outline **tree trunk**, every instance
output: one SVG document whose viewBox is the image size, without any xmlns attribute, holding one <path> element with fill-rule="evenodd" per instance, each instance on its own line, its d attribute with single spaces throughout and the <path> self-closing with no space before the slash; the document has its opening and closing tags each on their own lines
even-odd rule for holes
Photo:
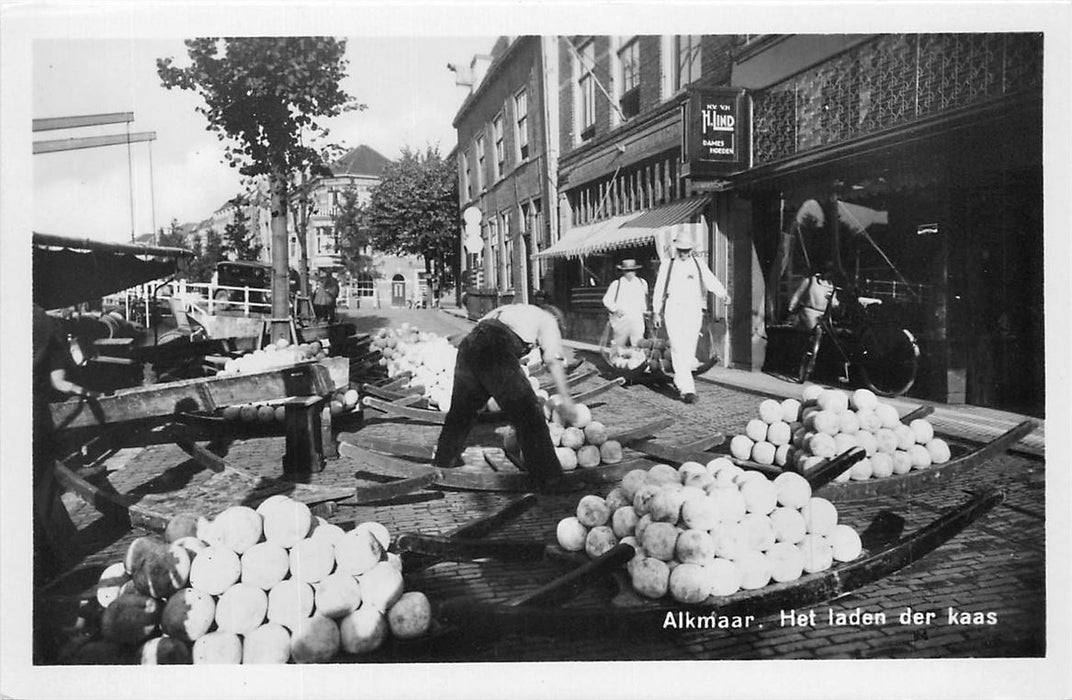
<svg viewBox="0 0 1072 700">
<path fill-rule="evenodd" d="M 270 178 L 271 200 L 272 276 L 272 318 L 279 319 L 288 318 L 290 314 L 289 303 L 289 253 L 287 229 L 287 192 L 286 179 L 281 173 L 273 173 Z M 282 323 L 272 323 L 272 342 L 288 337 L 289 331 L 287 325 Z"/>
<path fill-rule="evenodd" d="M 309 271 L 308 257 L 307 230 L 310 206 L 308 200 L 309 192 L 307 188 L 307 175 L 302 172 L 302 178 L 297 216 L 295 217 L 296 231 L 300 254 L 298 270 L 299 274 L 300 294 L 306 298 L 310 298 Z"/>
</svg>

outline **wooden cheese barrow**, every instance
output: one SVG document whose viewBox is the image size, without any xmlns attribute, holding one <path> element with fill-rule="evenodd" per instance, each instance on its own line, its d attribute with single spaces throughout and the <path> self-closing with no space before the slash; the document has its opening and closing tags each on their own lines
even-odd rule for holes
<svg viewBox="0 0 1072 700">
<path fill-rule="evenodd" d="M 667 614 L 685 612 L 696 615 L 761 620 L 777 615 L 781 610 L 800 609 L 829 601 L 877 581 L 917 561 L 943 545 L 1002 502 L 1004 495 L 994 489 L 977 493 L 911 533 L 903 535 L 904 519 L 888 510 L 878 513 L 861 536 L 865 551 L 856 559 L 787 583 L 772 583 L 759 589 L 739 591 L 729 596 L 711 596 L 700 604 L 686 605 L 666 597 L 655 601 L 635 594 L 622 567 L 636 553 L 629 544 L 619 544 L 597 559 L 590 560 L 582 553 L 568 553 L 553 545 L 545 545 L 545 557 L 576 568 L 523 595 L 502 602 L 456 597 L 433 601 L 436 620 L 426 644 L 442 643 L 457 644 L 508 634 L 570 634 L 660 630 Z M 451 543 L 432 538 L 406 535 L 399 538 L 399 546 L 414 553 L 461 561 L 494 555 L 493 547 L 481 551 L 471 543 Z M 598 604 L 564 605 L 585 586 L 609 578 L 616 592 L 603 597 Z M 537 544 L 515 545 L 531 561 Z"/>
</svg>

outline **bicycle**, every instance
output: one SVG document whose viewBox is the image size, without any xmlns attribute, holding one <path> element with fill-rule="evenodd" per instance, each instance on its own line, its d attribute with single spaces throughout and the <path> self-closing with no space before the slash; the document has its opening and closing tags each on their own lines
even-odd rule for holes
<svg viewBox="0 0 1072 700">
<path fill-rule="evenodd" d="M 845 371 L 845 381 L 852 381 L 852 369 L 856 370 L 860 383 L 877 394 L 888 397 L 898 396 L 907 392 L 914 384 L 918 370 L 920 354 L 918 342 L 910 331 L 888 320 L 876 318 L 881 299 L 854 297 L 849 306 L 854 311 L 848 325 L 835 325 L 832 315 L 834 304 L 828 302 L 816 325 L 809 333 L 797 370 L 797 382 L 804 383 L 812 376 L 821 350 L 824 346 L 824 339 L 828 338 L 840 357 Z M 835 286 L 831 295 L 847 292 L 844 288 Z"/>
</svg>

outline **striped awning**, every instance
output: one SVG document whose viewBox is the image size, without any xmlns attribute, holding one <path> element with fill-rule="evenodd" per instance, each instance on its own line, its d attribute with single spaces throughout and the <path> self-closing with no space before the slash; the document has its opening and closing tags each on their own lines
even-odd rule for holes
<svg viewBox="0 0 1072 700">
<path fill-rule="evenodd" d="M 659 235 L 676 226 L 686 223 L 705 208 L 710 201 L 710 194 L 674 202 L 641 212 L 616 217 L 571 229 L 565 233 L 559 241 L 544 251 L 536 253 L 534 257 L 564 257 L 571 258 L 648 243 L 656 240 Z"/>
<path fill-rule="evenodd" d="M 623 224 L 623 228 L 658 229 L 683 223 L 688 223 L 691 218 L 703 210 L 711 201 L 710 195 L 704 195 L 680 200 L 653 208 Z"/>
<path fill-rule="evenodd" d="M 559 240 L 547 249 L 535 253 L 532 257 L 561 257 L 574 258 L 593 252 L 593 246 L 605 232 L 617 229 L 628 220 L 636 216 L 636 213 L 615 217 L 572 228 L 565 232 Z"/>
</svg>

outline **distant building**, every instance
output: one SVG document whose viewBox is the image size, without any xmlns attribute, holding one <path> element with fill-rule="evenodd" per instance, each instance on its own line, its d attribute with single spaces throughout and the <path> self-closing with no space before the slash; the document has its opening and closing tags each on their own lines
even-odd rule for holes
<svg viewBox="0 0 1072 700">
<path fill-rule="evenodd" d="M 308 194 L 308 219 L 306 227 L 306 248 L 309 264 L 310 284 L 315 287 L 315 280 L 322 270 L 343 271 L 343 263 L 334 222 L 346 191 L 355 190 L 358 206 L 368 205 L 373 188 L 379 184 L 384 170 L 392 161 L 369 146 L 361 145 L 351 150 L 329 166 L 333 176 L 315 178 L 305 187 Z M 370 258 L 369 270 L 351 277 L 345 272 L 340 276 L 341 282 L 350 284 L 362 303 L 401 306 L 413 303 L 421 297 L 425 288 L 423 260 L 417 257 L 385 255 L 370 249 L 361 252 Z M 288 217 L 289 257 L 291 266 L 297 268 L 301 253 L 292 209 Z"/>
</svg>

